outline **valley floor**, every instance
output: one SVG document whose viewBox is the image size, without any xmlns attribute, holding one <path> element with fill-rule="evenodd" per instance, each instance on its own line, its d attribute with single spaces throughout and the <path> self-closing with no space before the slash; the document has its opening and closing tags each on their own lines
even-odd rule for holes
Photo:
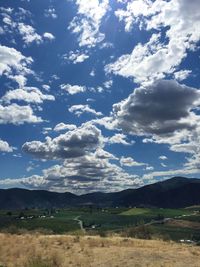
<svg viewBox="0 0 200 267">
<path fill-rule="evenodd" d="M 3 267 L 122 267 L 137 267 L 143 266 L 154 267 L 189 267 L 200 267 L 200 247 L 175 243 L 170 241 L 166 242 L 157 240 L 144 240 L 115 237 L 102 238 L 95 236 L 78 236 L 56 235 L 43 235 L 37 234 L 33 235 L 29 234 L 20 235 L 0 234 L 0 266 Z"/>
</svg>

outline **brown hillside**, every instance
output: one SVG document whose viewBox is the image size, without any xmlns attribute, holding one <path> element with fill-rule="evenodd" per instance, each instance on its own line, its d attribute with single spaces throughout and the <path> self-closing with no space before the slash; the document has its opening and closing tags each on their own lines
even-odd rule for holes
<svg viewBox="0 0 200 267">
<path fill-rule="evenodd" d="M 200 267 L 200 251 L 199 247 L 192 246 L 153 240 L 148 241 L 146 240 L 131 239 L 116 237 L 106 238 L 94 237 L 60 236 L 28 235 L 18 235 L 0 234 L 0 266 L 13 267 L 80 267 L 129 267 L 150 266 L 154 267 L 158 266 L 167 267 L 182 267 L 186 266 L 195 267 Z"/>
</svg>

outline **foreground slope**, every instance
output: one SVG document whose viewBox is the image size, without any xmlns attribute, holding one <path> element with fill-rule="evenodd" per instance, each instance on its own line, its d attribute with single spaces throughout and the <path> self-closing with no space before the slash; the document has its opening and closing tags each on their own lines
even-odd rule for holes
<svg viewBox="0 0 200 267">
<path fill-rule="evenodd" d="M 122 238 L 118 237 L 104 238 L 97 237 L 59 236 L 25 235 L 10 235 L 0 234 L 0 266 L 13 267 L 31 267 L 35 266 L 56 267 L 118 267 L 132 267 L 141 266 L 156 267 L 160 266 L 167 267 L 195 267 L 199 266 L 200 258 L 200 252 L 198 247 L 191 246 L 168 242 L 152 240 L 143 240 Z"/>
<path fill-rule="evenodd" d="M 180 208 L 200 204 L 200 179 L 190 179 L 182 177 L 175 177 L 168 180 L 149 185 L 136 189 L 130 189 L 114 193 L 102 193 L 100 192 L 87 194 L 79 196 L 69 193 L 58 193 L 39 190 L 12 189 L 0 190 L 0 209 L 16 209 L 31 208 L 35 207 L 40 208 L 46 208 L 53 207 L 60 208 L 72 206 L 87 205 L 108 206 L 106 207 L 121 206 L 125 207 L 134 206 L 145 206 L 165 208 Z"/>
</svg>

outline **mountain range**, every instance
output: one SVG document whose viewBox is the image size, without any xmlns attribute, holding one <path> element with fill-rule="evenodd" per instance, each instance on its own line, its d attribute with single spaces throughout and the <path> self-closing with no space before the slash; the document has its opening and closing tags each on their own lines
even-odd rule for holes
<svg viewBox="0 0 200 267">
<path fill-rule="evenodd" d="M 129 189 L 118 192 L 110 193 L 95 192 L 82 195 L 76 195 L 68 192 L 64 193 L 60 193 L 41 190 L 31 190 L 15 188 L 9 189 L 0 189 L 0 209 L 13 209 L 36 208 L 59 208 L 92 205 L 102 207 L 143 207 L 175 208 L 181 208 L 194 205 L 200 205 L 200 179 L 195 178 L 173 177 L 174 178 L 148 185 L 135 189 Z"/>
</svg>

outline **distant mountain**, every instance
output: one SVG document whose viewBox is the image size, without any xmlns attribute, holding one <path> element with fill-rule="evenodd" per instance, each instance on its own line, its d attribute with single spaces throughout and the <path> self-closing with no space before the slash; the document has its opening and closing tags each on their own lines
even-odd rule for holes
<svg viewBox="0 0 200 267">
<path fill-rule="evenodd" d="M 71 193 L 63 193 L 51 192 L 43 190 L 30 190 L 15 188 L 11 188 L 13 189 L 0 189 L 0 209 L 14 209 L 35 208 L 46 208 L 57 207 L 61 208 L 66 206 L 74 205 L 78 199 L 78 196 L 75 195 Z"/>
<path fill-rule="evenodd" d="M 91 193 L 79 196 L 71 193 L 59 193 L 40 190 L 30 190 L 14 188 L 12 189 L 0 189 L 0 209 L 13 209 L 36 208 L 59 208 L 75 206 L 94 205 L 103 207 L 107 206 L 108 207 L 120 206 L 127 207 L 132 206 L 143 207 L 141 206 L 149 207 L 172 208 L 180 208 L 200 204 L 200 179 L 179 177 L 174 177 L 174 178 L 153 184 L 148 185 L 137 189 L 128 189 L 120 192 L 112 193 L 100 193 L 102 192 Z"/>
</svg>

